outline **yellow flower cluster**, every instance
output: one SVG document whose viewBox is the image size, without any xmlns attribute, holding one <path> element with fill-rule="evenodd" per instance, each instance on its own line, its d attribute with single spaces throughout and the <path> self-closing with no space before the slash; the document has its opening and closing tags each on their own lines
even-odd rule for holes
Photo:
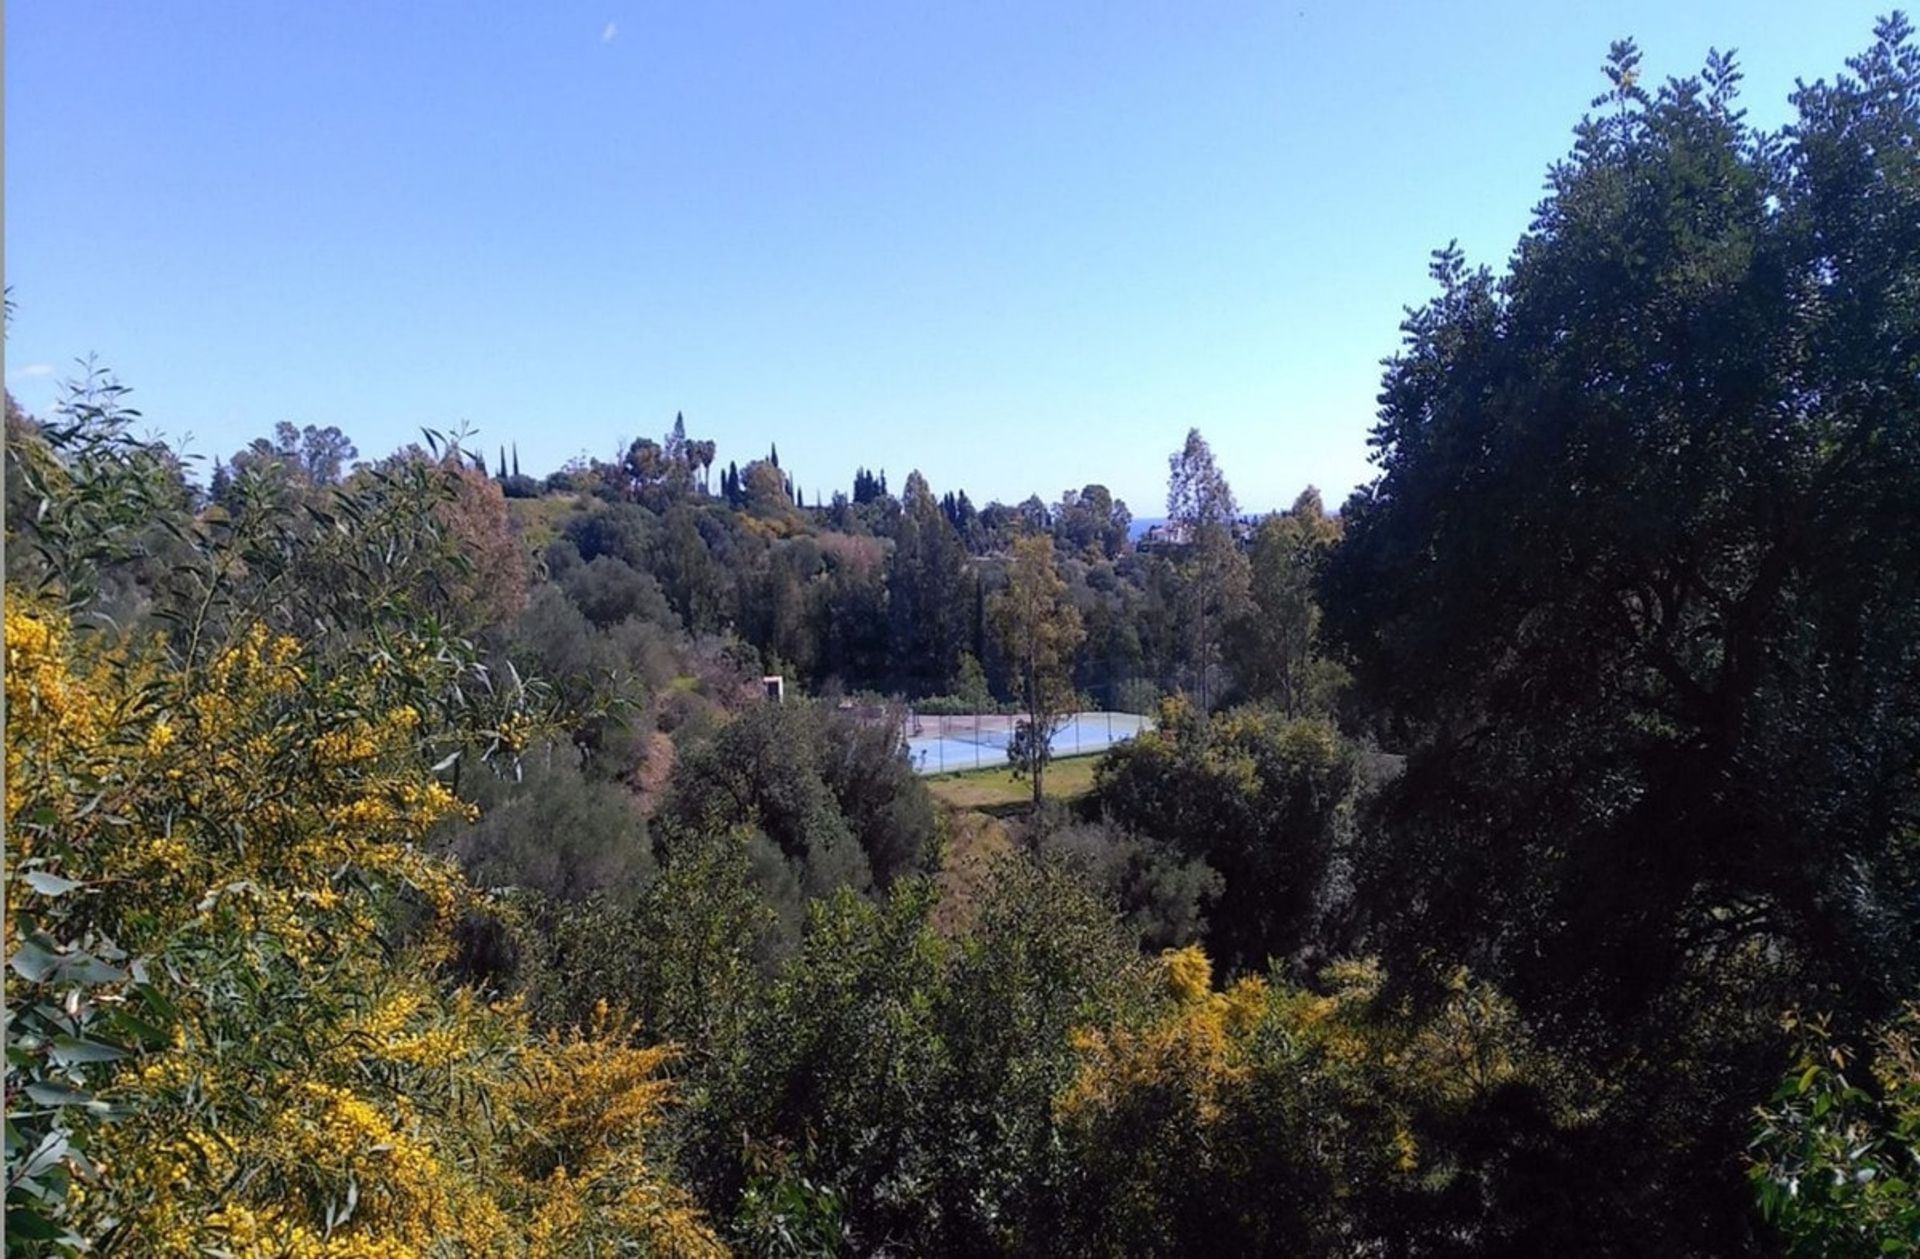
<svg viewBox="0 0 1920 1259">
<path fill-rule="evenodd" d="M 1210 1134 L 1262 1078 L 1296 1094 L 1308 1081 L 1344 1099 L 1340 1114 L 1372 1113 L 1377 1123 L 1366 1143 L 1382 1167 L 1407 1175 L 1420 1170 L 1421 1154 L 1411 1115 L 1464 1104 L 1523 1073 L 1524 1030 L 1510 1001 L 1461 972 L 1454 980 L 1449 999 L 1434 1013 L 1417 1017 L 1384 1001 L 1384 975 L 1372 958 L 1340 962 L 1323 971 L 1318 992 L 1243 977 L 1223 991 L 1213 989 L 1211 962 L 1198 947 L 1163 954 L 1167 1002 L 1158 1015 L 1138 1025 L 1078 1029 L 1071 1037 L 1079 1069 L 1054 1106 L 1066 1130 L 1092 1145 L 1151 1147 L 1157 1143 L 1205 1150 L 1221 1138 Z"/>
<path fill-rule="evenodd" d="M 668 1088 L 659 1075 L 671 1051 L 628 1047 L 632 1027 L 612 1017 L 602 1003 L 592 1026 L 567 1037 L 550 1037 L 523 1060 L 523 1075 L 508 1097 L 546 1141 L 541 1159 L 530 1160 L 526 1171 L 536 1173 L 546 1158 L 560 1160 L 543 1178 L 528 1179 L 525 1188 L 536 1205 L 532 1217 L 529 1254 L 556 1257 L 591 1252 L 595 1235 L 607 1232 L 642 1239 L 652 1252 L 701 1258 L 725 1254 L 683 1192 L 652 1170 L 636 1141 L 658 1121 Z"/>
<path fill-rule="evenodd" d="M 171 667 L 158 647 L 120 652 L 72 635 L 62 617 L 12 597 L 6 611 L 8 863 L 31 859 L 88 890 L 51 900 L 17 877 L 7 879 L 8 927 L 22 908 L 150 958 L 172 1016 L 165 1040 L 103 1070 L 101 1093 L 123 1113 L 111 1122 L 80 1114 L 101 1179 L 69 1197 L 63 1224 L 85 1238 L 112 1227 L 121 1250 L 154 1255 L 428 1256 L 446 1254 L 723 1253 L 683 1193 L 644 1155 L 668 1099 L 663 1050 L 633 1050 L 626 1027 L 609 1018 L 571 1038 L 534 1037 L 518 1007 L 440 990 L 431 976 L 452 949 L 451 926 L 475 898 L 456 868 L 419 846 L 430 828 L 467 808 L 422 764 L 420 710 L 366 670 L 327 671 L 292 639 L 252 629 L 194 673 Z M 433 913 L 401 932 L 393 909 L 400 893 Z M 133 1001 L 130 980 L 94 995 L 109 1004 Z"/>
<path fill-rule="evenodd" d="M 1081 1059 L 1080 1071 L 1057 1103 L 1061 1115 L 1070 1121 L 1084 1121 L 1110 1111 L 1146 1090 L 1171 1090 L 1183 1097 L 1196 1122 L 1209 1123 L 1218 1116 L 1220 1090 L 1245 1077 L 1244 1042 L 1266 1012 L 1270 993 L 1264 980 L 1245 976 L 1223 993 L 1212 989 L 1212 962 L 1198 945 L 1163 953 L 1166 984 L 1174 1006 L 1165 1016 L 1143 1029 L 1078 1029 L 1073 1035 L 1073 1047 Z"/>
<path fill-rule="evenodd" d="M 35 613 L 30 603 L 10 596 L 5 613 L 5 693 L 8 724 L 6 746 L 6 811 L 9 819 L 20 815 L 32 796 L 43 794 L 68 795 L 67 778 L 73 766 L 93 760 L 105 734 L 112 729 L 113 710 L 109 698 L 80 683 L 69 674 L 68 658 L 73 648 L 65 623 Z M 18 859 L 24 853 L 13 845 L 26 837 L 9 835 L 9 859 Z"/>
</svg>

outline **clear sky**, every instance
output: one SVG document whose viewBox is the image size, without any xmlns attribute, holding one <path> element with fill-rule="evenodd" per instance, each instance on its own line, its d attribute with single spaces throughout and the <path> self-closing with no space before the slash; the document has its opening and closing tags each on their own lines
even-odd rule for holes
<svg viewBox="0 0 1920 1259">
<path fill-rule="evenodd" d="M 1472 260 L 1503 263 L 1591 97 L 1611 38 L 1636 37 L 1651 78 L 1697 70 L 1710 46 L 1738 48 L 1754 120 L 1779 124 L 1794 77 L 1829 77 L 1868 43 L 1878 5 L 1844 0 L 1336 3 L 753 3 L 180 3 L 13 0 L 5 6 L 5 264 L 18 309 L 6 349 L 6 384 L 29 410 L 45 411 L 75 358 L 93 352 L 116 371 L 155 428 L 223 456 L 281 420 L 342 426 L 368 456 L 464 420 L 485 448 L 516 441 L 524 470 L 543 473 L 582 450 L 605 457 L 684 410 L 689 430 L 742 464 L 774 443 L 807 495 L 847 487 L 857 463 L 1008 501 L 1099 480 L 1147 516 L 1163 511 L 1167 455 L 1198 425 L 1248 510 L 1283 506 L 1309 481 L 1335 501 L 1370 474 L 1365 439 L 1404 305 L 1426 299 L 1428 252 L 1458 237 Z"/>
</svg>

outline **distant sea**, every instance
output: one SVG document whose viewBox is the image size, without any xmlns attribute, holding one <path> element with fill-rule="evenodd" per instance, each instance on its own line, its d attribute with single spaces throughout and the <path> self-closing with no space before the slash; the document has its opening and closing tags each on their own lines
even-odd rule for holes
<svg viewBox="0 0 1920 1259">
<path fill-rule="evenodd" d="M 1129 541 L 1138 542 L 1152 526 L 1166 524 L 1166 517 L 1136 517 L 1131 520 L 1129 528 Z M 1260 512 L 1256 513 L 1243 513 L 1240 518 L 1251 523 L 1258 523 L 1267 513 Z M 1337 507 L 1328 507 L 1329 514 L 1337 516 Z"/>
</svg>

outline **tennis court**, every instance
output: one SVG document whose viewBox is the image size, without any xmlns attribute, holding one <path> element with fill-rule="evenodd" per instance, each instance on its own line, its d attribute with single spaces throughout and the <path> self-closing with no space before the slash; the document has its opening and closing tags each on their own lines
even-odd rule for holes
<svg viewBox="0 0 1920 1259">
<path fill-rule="evenodd" d="M 910 758 L 917 773 L 929 774 L 1006 765 L 1006 747 L 1021 717 L 1001 714 L 972 714 L 949 716 L 922 716 L 909 713 L 903 724 Z M 1054 734 L 1049 747 L 1055 758 L 1102 751 L 1151 727 L 1151 719 L 1136 714 L 1115 712 L 1079 712 L 1068 718 Z"/>
</svg>

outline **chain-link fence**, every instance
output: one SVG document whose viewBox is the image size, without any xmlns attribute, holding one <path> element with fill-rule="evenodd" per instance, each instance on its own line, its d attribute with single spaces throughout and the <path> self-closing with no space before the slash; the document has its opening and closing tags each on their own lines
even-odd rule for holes
<svg viewBox="0 0 1920 1259">
<path fill-rule="evenodd" d="M 1025 715 L 1015 711 L 920 713 L 908 706 L 902 720 L 903 738 L 916 773 L 935 774 L 1008 765 L 1007 749 Z M 1131 679 L 1081 693 L 1087 708 L 1062 716 L 1048 744 L 1052 758 L 1099 753 L 1152 727 L 1151 708 L 1161 690 L 1145 679 Z"/>
</svg>

